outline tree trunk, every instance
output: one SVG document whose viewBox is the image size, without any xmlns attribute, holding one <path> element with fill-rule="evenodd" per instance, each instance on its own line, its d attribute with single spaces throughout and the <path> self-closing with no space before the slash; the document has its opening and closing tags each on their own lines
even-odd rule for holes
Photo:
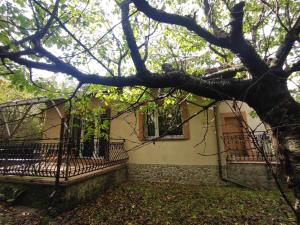
<svg viewBox="0 0 300 225">
<path fill-rule="evenodd" d="M 280 129 L 273 131 L 273 136 L 277 135 L 277 141 L 278 145 L 276 146 L 279 153 L 281 157 L 281 162 L 283 170 L 287 178 L 288 185 L 292 188 L 296 199 L 294 207 L 295 211 L 296 209 L 297 224 L 300 224 L 300 134 L 299 129 L 292 130 L 294 129 L 288 130 L 285 129 L 281 131 Z M 298 123 L 299 125 L 300 120 L 299 118 Z"/>
<path fill-rule="evenodd" d="M 282 157 L 282 162 L 285 174 L 286 174 L 288 182 L 293 189 L 296 199 L 295 208 L 297 212 L 297 216 L 298 224 L 300 224 L 300 104 L 293 99 L 288 90 L 286 82 L 283 82 L 283 78 L 277 75 L 269 75 L 264 82 L 258 82 L 249 93 L 247 99 L 247 103 L 254 108 L 262 121 L 266 123 L 271 127 L 274 139 L 276 140 L 276 147 Z"/>
</svg>

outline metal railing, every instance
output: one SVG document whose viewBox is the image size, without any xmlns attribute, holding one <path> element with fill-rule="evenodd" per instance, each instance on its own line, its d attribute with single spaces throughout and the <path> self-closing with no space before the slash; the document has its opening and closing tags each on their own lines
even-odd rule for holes
<svg viewBox="0 0 300 225">
<path fill-rule="evenodd" d="M 36 176 L 46 177 L 67 178 L 98 170 L 111 166 L 126 162 L 128 159 L 128 155 L 124 148 L 124 140 L 113 140 L 109 142 L 99 140 L 95 140 L 92 142 L 81 142 L 76 144 L 67 141 L 51 140 L 40 140 L 22 141 L 18 141 L 0 142 L 0 174 L 5 175 Z"/>
<path fill-rule="evenodd" d="M 254 134 L 255 138 L 251 138 L 247 133 L 227 133 L 223 135 L 224 146 L 227 153 L 227 161 L 231 162 L 232 161 L 252 161 L 261 162 L 265 161 L 265 156 L 270 162 L 274 162 L 278 159 L 276 153 L 272 145 L 271 139 L 266 132 L 255 132 Z"/>
</svg>

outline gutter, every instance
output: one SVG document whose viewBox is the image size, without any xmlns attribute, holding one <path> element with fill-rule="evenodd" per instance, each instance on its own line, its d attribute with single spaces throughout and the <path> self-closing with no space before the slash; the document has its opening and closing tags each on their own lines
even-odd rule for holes
<svg viewBox="0 0 300 225">
<path fill-rule="evenodd" d="M 219 105 L 217 102 L 216 104 L 213 108 L 215 121 L 216 140 L 217 144 L 217 154 L 218 168 L 218 172 L 220 180 L 225 182 L 230 183 L 243 188 L 247 188 L 253 190 L 255 189 L 251 187 L 233 180 L 224 177 L 223 172 L 222 162 L 221 151 L 220 135 L 219 130 L 219 116 L 218 118 L 219 112 Z"/>
</svg>

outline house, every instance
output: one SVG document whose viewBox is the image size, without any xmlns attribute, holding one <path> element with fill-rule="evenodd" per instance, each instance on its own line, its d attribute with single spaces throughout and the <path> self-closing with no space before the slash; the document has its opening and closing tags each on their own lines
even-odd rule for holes
<svg viewBox="0 0 300 225">
<path fill-rule="evenodd" d="M 25 182 L 33 182 L 51 185 L 68 187 L 64 192 L 73 198 L 82 199 L 73 193 L 80 187 L 71 185 L 82 181 L 89 182 L 86 186 L 94 188 L 112 182 L 112 177 L 119 181 L 129 178 L 133 180 L 156 182 L 167 182 L 212 185 L 220 184 L 225 181 L 247 185 L 268 187 L 273 183 L 266 169 L 263 154 L 276 166 L 276 156 L 272 149 L 265 127 L 257 117 L 251 115 L 251 108 L 243 103 L 223 102 L 205 110 L 195 102 L 183 101 L 167 110 L 130 111 L 120 114 L 112 105 L 108 106 L 101 101 L 91 97 L 84 106 L 68 105 L 71 103 L 62 98 L 54 99 L 40 98 L 4 103 L 0 104 L 1 119 L 0 167 L 1 181 L 14 182 L 14 178 L 20 182 L 24 182 L 24 176 L 29 177 Z M 37 114 L 41 125 L 39 138 L 26 138 L 18 137 L 17 129 L 21 129 L 26 120 L 30 120 Z M 20 118 L 8 121 L 9 108 L 22 108 Z M 91 181 L 90 177 L 102 176 L 101 181 Z M 92 117 L 85 111 L 90 108 L 95 110 Z M 29 110 L 38 105 L 37 109 L 31 115 Z M 247 133 L 246 125 L 256 132 Z M 85 187 L 81 182 L 81 190 Z M 81 110 L 81 114 L 75 114 Z"/>
<path fill-rule="evenodd" d="M 207 184 L 205 185 L 217 184 L 225 180 L 236 182 L 254 187 L 269 187 L 273 181 L 266 167 L 265 160 L 261 153 L 255 147 L 261 147 L 270 162 L 276 165 L 276 155 L 271 146 L 271 137 L 267 134 L 265 125 L 261 122 L 257 116 L 253 116 L 253 111 L 249 106 L 244 103 L 222 102 L 215 107 L 209 108 L 206 112 L 198 113 L 203 109 L 196 104 L 184 102 L 180 105 L 181 110 L 179 122 L 186 121 L 189 117 L 193 117 L 178 129 L 173 129 L 171 133 L 159 139 L 155 138 L 165 132 L 166 127 L 164 123 L 168 124 L 168 118 L 159 115 L 157 112 L 152 115 L 150 123 L 148 117 L 139 112 L 138 114 L 130 113 L 124 114 L 111 122 L 110 137 L 115 138 L 125 138 L 125 147 L 129 156 L 129 177 L 134 180 L 157 182 L 165 182 L 199 184 Z M 252 133 L 259 146 L 255 146 L 251 137 L 247 134 L 245 125 L 256 131 Z M 239 108 L 235 112 L 234 107 Z M 169 117 L 174 118 L 175 114 Z"/>
</svg>

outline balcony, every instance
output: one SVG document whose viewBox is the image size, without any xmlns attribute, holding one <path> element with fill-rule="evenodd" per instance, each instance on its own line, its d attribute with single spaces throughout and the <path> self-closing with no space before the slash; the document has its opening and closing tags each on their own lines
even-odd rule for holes
<svg viewBox="0 0 300 225">
<path fill-rule="evenodd" d="M 5 142 L 0 142 L 0 175 L 35 176 L 53 178 L 58 182 L 60 179 L 67 180 L 72 177 L 74 177 L 91 172 L 104 169 L 110 167 L 127 162 L 128 156 L 124 148 L 124 140 L 111 140 L 111 142 L 95 140 L 91 143 L 86 142 L 74 143 L 70 143 L 66 140 L 61 141 L 54 139 L 50 140 L 21 140 Z"/>
<path fill-rule="evenodd" d="M 267 158 L 267 160 L 273 163 L 277 161 L 277 155 L 275 151 L 272 146 L 271 139 L 266 132 L 256 132 L 251 136 L 246 133 L 228 133 L 224 134 L 223 138 L 225 150 L 227 154 L 227 159 L 226 157 L 227 162 L 265 162 Z"/>
</svg>

